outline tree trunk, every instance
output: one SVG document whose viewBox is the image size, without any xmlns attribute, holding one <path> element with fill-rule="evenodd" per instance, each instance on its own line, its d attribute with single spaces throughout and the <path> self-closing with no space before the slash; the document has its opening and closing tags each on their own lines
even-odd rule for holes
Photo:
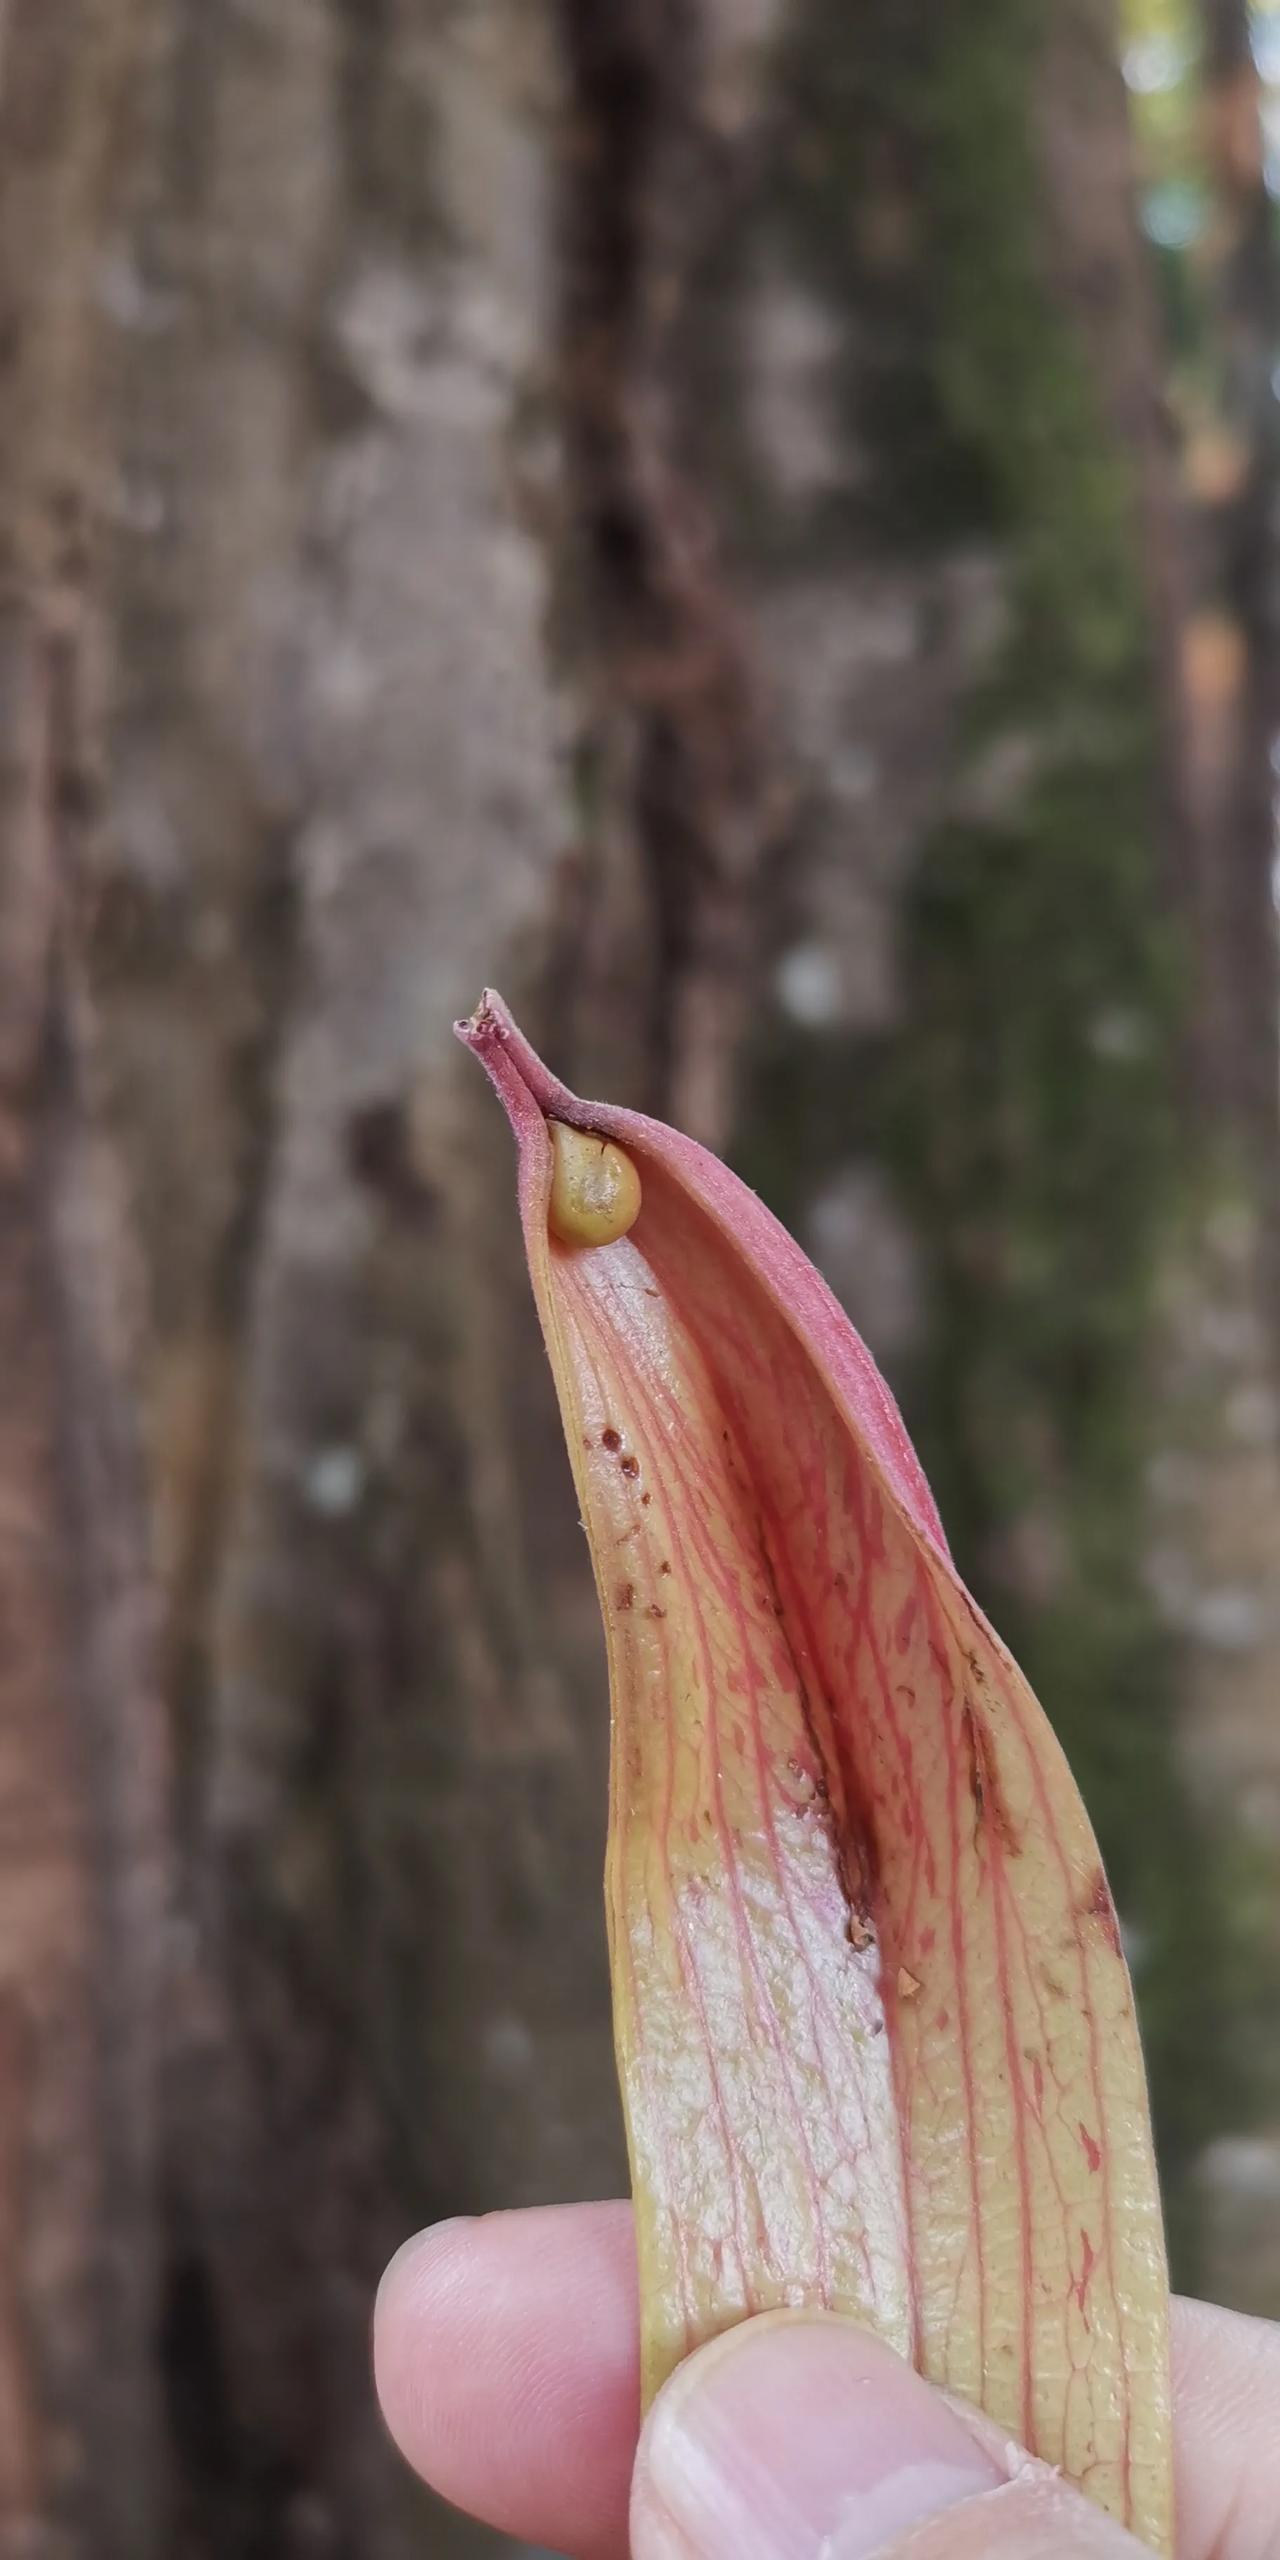
<svg viewBox="0 0 1280 2560">
<path fill-rule="evenodd" d="M 0 1980 L 0 2526 L 3 2547 L 128 2560 L 156 2549 L 160 2447 L 152 2328 L 156 2271 L 156 2064 L 165 1922 L 162 1751 L 134 1394 L 134 1311 L 118 1188 L 95 1131 L 95 1052 L 80 963 L 81 911 L 98 795 L 100 742 L 93 702 L 95 634 L 86 576 L 86 508 L 95 467 L 92 261 L 113 164 L 134 16 L 119 0 L 82 0 L 56 13 L 22 0 L 0 22 L 0 1239 L 0 1358 L 6 1383 L 0 1422 L 0 1832 L 4 1840 Z"/>
<path fill-rule="evenodd" d="M 1162 1566 L 1184 1643 L 1185 1742 L 1196 1791 L 1234 1847 L 1236 1905 L 1259 1914 L 1234 1956 L 1234 2010 L 1255 2051 L 1250 2118 L 1225 2128 L 1203 2161 L 1201 2269 L 1210 2288 L 1263 2313 L 1280 2303 L 1276 2208 L 1280 2195 L 1280 2079 L 1267 2060 L 1277 2041 L 1277 1906 L 1280 1901 L 1280 1753 L 1273 1705 L 1280 1673 L 1280 1325 L 1280 972 L 1277 967 L 1273 751 L 1280 728 L 1280 439 L 1272 378 L 1275 314 L 1280 305 L 1280 238 L 1264 172 L 1262 98 L 1245 0 L 1204 0 L 1201 123 L 1210 193 L 1209 223 L 1196 263 L 1205 386 L 1186 461 L 1191 495 L 1191 612 L 1187 627 L 1189 782 L 1187 801 L 1195 859 L 1200 998 L 1193 1030 L 1195 1096 L 1208 1159 L 1196 1251 L 1177 1300 L 1175 1339 L 1193 1463 L 1166 1503 Z"/>
<path fill-rule="evenodd" d="M 1180 1172 L 1172 1107 L 1181 1000 L 1165 951 L 1185 879 L 1161 816 L 1181 804 L 1169 477 L 1109 8 L 901 0 L 141 0 L 47 12 L 19 0 L 1 54 L 0 115 L 28 140 L 0 209 L 5 306 L 32 292 L 24 240 L 61 243 L 40 329 L 0 333 L 23 389 L 0 423 L 7 593 L 3 738 L 5 1337 L 12 1344 L 0 1466 L 14 1587 L 0 1725 L 17 1831 L 8 2072 L 32 2074 L 30 2018 L 50 2020 L 44 2082 L 3 2111 L 0 2213 L 30 2234 L 25 2311 L 0 2296 L 0 2476 L 78 2560 L 155 2546 L 197 2560 L 410 2560 L 423 2509 L 382 2443 L 366 2378 L 366 2307 L 386 2250 L 429 2214 L 613 2190 L 623 2178 L 599 1903 L 607 1713 L 594 1603 L 524 1277 L 506 1132 L 447 1026 L 494 979 L 571 1081 L 669 1114 L 736 1156 L 805 1235 L 909 1398 L 963 1560 L 1017 1640 L 1083 1767 L 1136 1934 L 1176 2200 L 1211 2119 L 1184 2074 L 1182 1879 L 1193 1829 L 1176 1772 L 1169 1649 L 1144 1577 L 1157 1406 L 1154 1281 Z M 93 703 L 81 543 L 61 493 L 86 474 L 84 369 L 106 330 L 93 474 L 107 699 Z M 54 2408 L 77 2481 L 119 2442 L 133 2523 L 79 2523 L 40 2446 Z M 58 2189 L 32 2217 L 23 2148 L 54 2114 Z M 126 155 L 117 65 L 137 18 Z M 141 1349 L 127 1312 L 132 1253 L 146 1283 Z M 1216 1962 L 1212 1895 L 1195 1936 L 1200 1979 Z M 436 2516 L 437 2553 L 492 2546 Z M 174 1772 L 163 1795 L 151 1662 Z M 147 1624 L 147 1543 L 159 1561 L 159 1624 Z M 85 806 L 101 728 L 104 807 Z"/>
<path fill-rule="evenodd" d="M 1204 0 L 1204 124 L 1214 202 L 1207 266 L 1210 342 L 1218 370 L 1220 418 L 1232 448 L 1232 464 L 1205 515 L 1201 599 L 1227 645 L 1219 652 L 1223 672 L 1201 774 L 1201 822 L 1215 850 L 1220 911 L 1210 928 L 1215 962 L 1208 1071 L 1248 1153 L 1252 1183 L 1267 1206 L 1269 1301 L 1273 1322 L 1280 1298 L 1280 1086 L 1276 1050 L 1278 997 L 1272 748 L 1280 727 L 1280 442 L 1273 375 L 1280 266 L 1274 204 L 1266 182 L 1261 91 L 1246 0 Z"/>
</svg>

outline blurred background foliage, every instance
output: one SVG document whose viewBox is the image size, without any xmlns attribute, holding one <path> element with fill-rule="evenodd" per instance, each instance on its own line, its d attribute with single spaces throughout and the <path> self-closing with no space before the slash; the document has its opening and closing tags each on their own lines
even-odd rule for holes
<svg viewBox="0 0 1280 2560">
<path fill-rule="evenodd" d="M 395 2560 L 496 2547 L 420 2499 L 382 2444 L 365 2371 L 367 2303 L 384 2253 L 431 2215 L 614 2190 L 623 2177 L 599 1899 L 608 1718 L 595 1606 L 523 1275 L 506 1133 L 448 1025 L 493 980 L 571 1083 L 659 1111 L 732 1156 L 818 1259 L 900 1392 L 961 1563 L 1062 1730 L 1104 1840 L 1142 2006 L 1178 2280 L 1261 2311 L 1280 2312 L 1280 1083 L 1274 798 L 1280 759 L 1280 0 L 417 0 L 12 0 L 0 13 L 0 1354 L 9 1384 L 0 1417 L 0 2532 L 76 2560 Z"/>
</svg>

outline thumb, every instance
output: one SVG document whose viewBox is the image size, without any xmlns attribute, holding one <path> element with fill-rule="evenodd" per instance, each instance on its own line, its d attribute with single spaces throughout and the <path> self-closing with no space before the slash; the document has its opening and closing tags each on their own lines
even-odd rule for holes
<svg viewBox="0 0 1280 2560">
<path fill-rule="evenodd" d="M 843 2318 L 782 2312 L 730 2331 L 682 2365 L 656 2400 L 640 2443 L 632 2502 L 632 2560 L 871 2560 L 910 2540 L 911 2560 L 1130 2560 L 1141 2560 L 1142 2545 L 978 2414 L 962 2414 L 869 2333 Z"/>
</svg>

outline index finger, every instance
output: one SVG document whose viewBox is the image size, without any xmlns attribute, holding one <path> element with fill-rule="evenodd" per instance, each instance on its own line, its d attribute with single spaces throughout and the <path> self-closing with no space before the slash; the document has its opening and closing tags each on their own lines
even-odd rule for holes
<svg viewBox="0 0 1280 2560">
<path fill-rule="evenodd" d="M 542 2208 L 444 2224 L 409 2241 L 388 2270 L 378 2297 L 374 2337 L 377 2383 L 389 2430 L 409 2462 L 438 2492 L 490 2524 L 583 2560 L 626 2560 L 629 2487 L 639 2424 L 636 2278 L 630 2206 L 608 2204 Z M 1180 2299 L 1172 2306 L 1180 2560 L 1276 2560 L 1275 2519 L 1280 2510 L 1280 2330 L 1271 2324 Z"/>
</svg>

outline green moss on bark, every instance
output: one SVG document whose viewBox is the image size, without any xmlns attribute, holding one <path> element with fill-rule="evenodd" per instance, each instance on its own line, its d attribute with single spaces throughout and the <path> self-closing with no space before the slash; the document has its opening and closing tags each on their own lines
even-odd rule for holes
<svg viewBox="0 0 1280 2560">
<path fill-rule="evenodd" d="M 799 549 L 933 553 L 958 540 L 991 547 L 1005 566 L 1005 623 L 966 709 L 948 817 L 916 851 L 905 914 L 903 1032 L 886 1042 L 833 1044 L 774 1021 L 762 1041 L 742 1157 L 751 1175 L 793 1219 L 825 1170 L 867 1150 L 891 1167 L 921 1244 L 930 1297 L 927 1336 L 913 1374 L 898 1382 L 963 1570 L 1018 1653 L 1063 1736 L 1095 1818 L 1134 1950 L 1177 2271 L 1195 2280 L 1192 2163 L 1210 2133 L 1244 2119 L 1247 2075 L 1220 2022 L 1246 2013 L 1229 1879 L 1189 1805 L 1175 1750 L 1178 1665 L 1145 1583 L 1149 1463 L 1158 1440 L 1155 1291 L 1194 1177 L 1174 1114 L 1184 995 L 1158 843 L 1156 683 L 1137 546 L 1132 465 L 1111 434 L 1083 345 L 1048 284 L 1031 112 L 1043 15 L 1032 0 L 996 0 L 983 11 L 815 0 L 787 66 L 792 111 L 781 192 L 792 251 L 844 318 L 841 391 L 851 440 L 873 461 L 791 534 Z M 787 537 L 758 499 L 753 514 L 765 558 Z M 1218 2020 L 1213 2072 L 1203 2068 L 1205 2008 Z"/>
</svg>

